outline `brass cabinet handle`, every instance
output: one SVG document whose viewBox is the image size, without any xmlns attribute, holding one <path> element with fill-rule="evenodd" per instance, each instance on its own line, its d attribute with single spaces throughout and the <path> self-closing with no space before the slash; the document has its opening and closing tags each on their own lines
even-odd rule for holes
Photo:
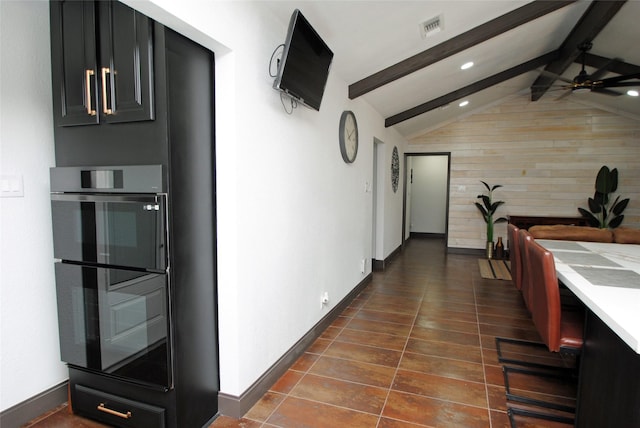
<svg viewBox="0 0 640 428">
<path fill-rule="evenodd" d="M 110 70 L 108 67 L 102 67 L 101 71 L 102 75 L 102 95 L 103 113 L 108 115 L 112 114 L 112 109 L 108 108 L 107 95 L 107 86 L 106 75 L 112 72 Z"/>
<path fill-rule="evenodd" d="M 91 69 L 87 69 L 85 76 L 85 82 L 86 86 L 85 88 L 86 102 L 87 114 L 94 116 L 96 115 L 96 110 L 92 109 L 91 95 L 91 82 L 90 78 L 94 75 L 94 71 Z"/>
<path fill-rule="evenodd" d="M 97 410 L 116 416 L 124 419 L 128 419 L 132 417 L 132 413 L 129 411 L 125 413 L 120 412 L 107 408 L 104 403 L 100 403 L 97 407 Z"/>
</svg>

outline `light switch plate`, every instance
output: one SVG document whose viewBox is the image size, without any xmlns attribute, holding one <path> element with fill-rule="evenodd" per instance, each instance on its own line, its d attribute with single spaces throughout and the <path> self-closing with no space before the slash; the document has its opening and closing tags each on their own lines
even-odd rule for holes
<svg viewBox="0 0 640 428">
<path fill-rule="evenodd" d="M 24 197 L 24 190 L 23 179 L 22 175 L 0 175 L 0 197 Z"/>
</svg>

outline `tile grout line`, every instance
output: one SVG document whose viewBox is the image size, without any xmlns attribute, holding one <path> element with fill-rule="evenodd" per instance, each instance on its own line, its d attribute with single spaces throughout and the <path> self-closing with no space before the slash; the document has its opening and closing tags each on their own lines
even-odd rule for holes
<svg viewBox="0 0 640 428">
<path fill-rule="evenodd" d="M 309 401 L 321 403 L 325 405 L 331 405 L 329 404 L 314 400 L 292 396 L 291 393 L 295 388 L 306 376 L 310 374 L 310 370 L 314 367 L 318 360 L 324 356 L 333 343 L 335 343 L 337 338 L 344 330 L 350 321 L 343 326 L 337 327 L 339 330 L 337 334 L 330 339 L 324 339 L 329 341 L 329 343 L 321 352 L 316 360 L 304 371 L 303 374 L 293 387 L 285 394 L 285 399 L 274 408 L 263 424 L 263 426 L 282 404 L 289 397 L 308 400 Z M 357 309 L 353 314 L 344 318 L 349 318 L 349 320 L 353 320 L 357 314 L 361 311 L 363 306 L 369 301 L 373 292 L 368 294 L 365 301 L 357 307 Z M 362 290 L 354 299 L 350 305 L 341 312 L 336 319 L 338 319 L 348 308 L 356 309 L 352 304 L 355 301 L 363 295 L 371 285 L 370 284 Z M 347 410 L 357 411 L 357 410 L 339 406 L 334 407 L 349 409 Z M 326 328 L 332 327 L 335 321 Z M 322 333 L 318 338 L 319 339 L 322 337 Z M 341 380 L 336 378 L 330 378 L 334 379 Z"/>
<path fill-rule="evenodd" d="M 476 289 L 476 279 L 472 272 L 470 277 L 473 293 L 474 299 L 475 313 L 477 322 L 477 326 L 478 338 L 480 346 L 480 352 L 482 367 L 484 382 L 485 393 L 485 397 L 487 402 L 487 412 L 489 423 L 489 428 L 493 428 L 493 423 L 491 415 L 491 409 L 488 384 L 487 378 L 485 358 L 484 351 L 484 346 L 482 340 L 482 336 L 480 328 L 480 321 L 478 311 L 478 303 Z"/>
<path fill-rule="evenodd" d="M 407 337 L 396 368 L 387 392 L 387 395 L 381 409 L 376 428 L 380 426 L 380 424 L 385 407 L 386 408 L 390 394 L 391 392 L 401 364 L 405 354 L 409 340 L 416 324 L 419 312 L 425 297 L 426 292 L 425 290 L 426 284 L 422 290 L 422 294 L 420 300 L 420 304 L 417 306 L 410 329 L 407 335 Z"/>
<path fill-rule="evenodd" d="M 278 425 L 268 424 L 268 420 L 274 415 L 288 397 L 298 398 L 300 397 L 291 396 L 291 392 L 296 388 L 317 362 L 325 353 L 328 348 L 334 343 L 339 334 L 346 328 L 344 326 L 335 328 L 339 328 L 339 333 L 330 339 L 325 339 L 331 342 L 324 348 L 320 354 L 313 354 L 319 357 L 307 368 L 305 370 L 302 375 L 287 393 L 283 393 L 284 399 L 279 403 L 273 409 L 265 419 L 264 421 L 255 421 L 261 423 L 261 428 L 268 427 L 279 427 Z M 353 300 L 355 301 L 368 287 L 368 286 Z M 342 315 L 343 311 L 336 317 L 336 321 Z M 327 328 L 333 326 L 335 319 Z M 322 333 L 314 342 L 321 338 L 322 338 Z M 347 318 L 353 319 L 354 315 Z M 355 313 L 359 312 L 361 308 L 359 308 Z M 351 303 L 346 309 L 345 310 L 351 307 Z M 326 328 L 323 333 L 327 331 Z M 307 353 L 306 350 L 303 354 Z M 290 367 L 287 371 L 291 370 Z M 308 401 L 314 401 L 313 399 Z"/>
</svg>

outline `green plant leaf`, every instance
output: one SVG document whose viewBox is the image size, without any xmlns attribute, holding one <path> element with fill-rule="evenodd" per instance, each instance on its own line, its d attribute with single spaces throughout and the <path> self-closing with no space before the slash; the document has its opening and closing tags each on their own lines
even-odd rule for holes
<svg viewBox="0 0 640 428">
<path fill-rule="evenodd" d="M 590 211 L 595 214 L 600 213 L 602 210 L 602 206 L 601 202 L 596 200 L 592 198 L 588 198 L 588 203 Z"/>
<path fill-rule="evenodd" d="M 495 185 L 491 188 L 491 192 L 498 188 L 500 188 L 504 186 L 502 185 Z"/>
<path fill-rule="evenodd" d="M 626 208 L 630 200 L 629 198 L 624 199 L 619 202 L 618 201 L 619 197 L 618 197 L 613 205 L 612 212 L 612 213 L 616 215 L 620 215 Z"/>
<path fill-rule="evenodd" d="M 491 213 L 495 213 L 498 207 L 504 204 L 504 201 L 497 201 L 492 204 L 491 203 L 490 209 L 491 207 Z"/>
<path fill-rule="evenodd" d="M 483 184 L 488 191 L 491 191 L 491 187 L 485 182 L 481 180 L 480 182 Z"/>
<path fill-rule="evenodd" d="M 596 191 L 605 194 L 611 193 L 611 182 L 610 171 L 607 166 L 602 166 L 598 173 L 596 178 L 595 187 Z"/>
<path fill-rule="evenodd" d="M 611 228 L 615 228 L 619 226 L 622 222 L 624 218 L 624 215 L 620 215 L 618 216 L 613 218 L 609 223 L 609 227 Z"/>
<path fill-rule="evenodd" d="M 588 222 L 592 227 L 599 227 L 600 223 L 599 219 L 598 219 L 590 212 L 583 208 L 578 208 L 578 210 L 581 214 Z"/>
<path fill-rule="evenodd" d="M 482 214 L 485 221 L 487 221 L 487 217 L 488 215 L 487 211 L 484 206 L 477 202 L 475 202 L 475 206 L 479 209 Z"/>
<path fill-rule="evenodd" d="M 607 194 L 596 191 L 594 194 L 594 198 L 593 199 L 600 204 L 600 205 L 605 206 L 609 203 L 609 194 Z"/>
<path fill-rule="evenodd" d="M 610 171 L 609 177 L 610 181 L 610 192 L 608 193 L 612 193 L 617 190 L 618 182 L 618 172 L 617 168 L 615 168 Z"/>
<path fill-rule="evenodd" d="M 503 223 L 508 221 L 509 220 L 505 217 L 501 217 L 499 218 L 495 220 L 494 219 L 494 224 L 497 223 Z"/>
<path fill-rule="evenodd" d="M 481 198 L 483 202 L 485 208 L 488 213 L 492 213 L 491 206 L 491 201 L 490 197 L 486 195 L 482 195 Z"/>
</svg>

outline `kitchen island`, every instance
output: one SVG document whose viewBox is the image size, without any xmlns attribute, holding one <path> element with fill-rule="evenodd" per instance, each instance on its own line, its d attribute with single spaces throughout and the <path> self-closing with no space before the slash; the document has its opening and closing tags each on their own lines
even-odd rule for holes
<svg viewBox="0 0 640 428">
<path fill-rule="evenodd" d="M 575 427 L 640 427 L 640 381 L 637 375 L 640 371 L 640 245 L 549 240 L 536 240 L 554 254 L 558 279 L 564 284 L 584 303 L 587 310 L 585 328 L 584 345 L 581 356 L 576 417 Z"/>
</svg>

